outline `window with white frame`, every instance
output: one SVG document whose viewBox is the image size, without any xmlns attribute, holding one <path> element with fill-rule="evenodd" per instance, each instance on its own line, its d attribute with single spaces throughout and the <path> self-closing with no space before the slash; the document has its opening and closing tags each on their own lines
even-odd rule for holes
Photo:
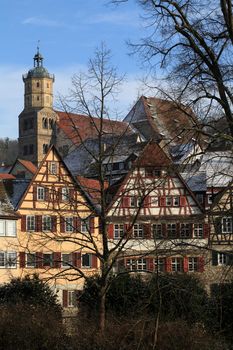
<svg viewBox="0 0 233 350">
<path fill-rule="evenodd" d="M 82 267 L 85 268 L 91 268 L 92 264 L 92 255 L 88 253 L 84 253 L 83 255 L 82 253 L 82 260 L 81 258 L 82 263 Z"/>
<path fill-rule="evenodd" d="M 27 216 L 26 217 L 26 230 L 29 231 L 35 231 L 35 216 L 33 215 L 29 215 Z"/>
<path fill-rule="evenodd" d="M 130 197 L 130 207 L 136 207 L 137 204 L 136 197 Z"/>
<path fill-rule="evenodd" d="M 154 259 L 155 271 L 161 272 L 165 272 L 165 258 L 156 258 Z"/>
<path fill-rule="evenodd" d="M 203 224 L 201 223 L 194 223 L 193 226 L 193 237 L 196 238 L 203 238 Z"/>
<path fill-rule="evenodd" d="M 173 199 L 173 206 L 175 207 L 179 207 L 180 205 L 180 200 L 179 196 L 174 196 Z"/>
<path fill-rule="evenodd" d="M 192 224 L 188 223 L 182 223 L 180 227 L 180 234 L 181 238 L 191 238 L 192 234 Z"/>
<path fill-rule="evenodd" d="M 217 255 L 217 264 L 220 265 L 227 265 L 228 261 L 228 257 L 226 253 L 220 252 L 218 252 Z"/>
<path fill-rule="evenodd" d="M 208 194 L 207 197 L 207 202 L 208 204 L 212 204 L 213 202 L 213 195 L 212 194 Z"/>
<path fill-rule="evenodd" d="M 89 233 L 90 231 L 90 219 L 88 218 L 84 218 L 86 219 L 81 219 L 81 233 Z"/>
<path fill-rule="evenodd" d="M 50 216 L 43 216 L 42 219 L 42 230 L 45 231 L 51 231 L 52 229 L 52 217 Z"/>
<path fill-rule="evenodd" d="M 76 292 L 74 291 L 68 290 L 67 299 L 67 306 L 70 307 L 75 307 L 77 304 L 76 296 Z"/>
<path fill-rule="evenodd" d="M 52 253 L 44 253 L 43 256 L 43 266 L 46 267 L 52 267 L 53 265 L 53 257 Z"/>
<path fill-rule="evenodd" d="M 177 236 L 177 227 L 176 223 L 168 223 L 166 226 L 167 234 L 168 238 L 176 238 Z"/>
<path fill-rule="evenodd" d="M 65 220 L 65 232 L 73 232 L 74 230 L 73 221 L 73 217 L 66 217 Z"/>
<path fill-rule="evenodd" d="M 124 236 L 124 224 L 114 224 L 114 238 L 120 238 Z"/>
<path fill-rule="evenodd" d="M 43 187 L 37 187 L 37 200 L 45 200 L 45 188 Z"/>
<path fill-rule="evenodd" d="M 143 229 L 143 225 L 141 224 L 134 224 L 133 227 L 133 237 L 136 238 L 143 238 L 144 234 Z"/>
<path fill-rule="evenodd" d="M 157 239 L 163 238 L 164 237 L 162 229 L 162 224 L 153 224 L 152 227 L 153 237 Z"/>
<path fill-rule="evenodd" d="M 183 259 L 179 257 L 175 257 L 171 259 L 171 267 L 173 272 L 183 272 Z"/>
<path fill-rule="evenodd" d="M 16 268 L 17 266 L 17 253 L 15 252 L 0 252 L 0 268 Z"/>
<path fill-rule="evenodd" d="M 61 191 L 61 195 L 62 193 L 61 197 L 62 201 L 68 201 L 69 199 L 69 188 L 67 187 L 63 187 Z"/>
<path fill-rule="evenodd" d="M 147 270 L 146 259 L 144 258 L 141 258 L 137 259 L 126 259 L 126 268 L 131 271 L 145 271 Z"/>
<path fill-rule="evenodd" d="M 158 203 L 159 203 L 158 197 L 152 196 L 151 197 L 151 206 L 154 207 L 158 207 Z"/>
<path fill-rule="evenodd" d="M 172 201 L 173 203 L 172 198 L 173 197 L 168 196 L 165 197 L 165 202 L 166 206 L 172 206 Z"/>
<path fill-rule="evenodd" d="M 71 266 L 72 264 L 72 254 L 68 253 L 62 253 L 61 257 L 62 259 L 61 263 L 61 267 L 66 268 Z"/>
<path fill-rule="evenodd" d="M 27 253 L 26 256 L 26 267 L 32 268 L 36 267 L 36 254 L 34 253 Z"/>
<path fill-rule="evenodd" d="M 222 220 L 222 233 L 232 233 L 232 217 L 223 217 Z"/>
<path fill-rule="evenodd" d="M 50 174 L 56 175 L 57 173 L 57 163 L 55 162 L 50 162 L 49 168 Z"/>
<path fill-rule="evenodd" d="M 8 236 L 15 237 L 16 235 L 16 220 L 9 220 L 1 219 L 0 222 L 0 236 Z"/>
<path fill-rule="evenodd" d="M 188 271 L 190 272 L 194 272 L 198 271 L 198 258 L 196 257 L 189 257 L 188 260 Z"/>
</svg>

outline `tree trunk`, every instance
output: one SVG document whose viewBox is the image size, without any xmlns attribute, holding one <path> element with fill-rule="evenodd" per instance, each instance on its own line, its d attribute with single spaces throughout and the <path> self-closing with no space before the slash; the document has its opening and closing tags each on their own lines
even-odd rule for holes
<svg viewBox="0 0 233 350">
<path fill-rule="evenodd" d="M 100 294 L 99 311 L 99 330 L 101 334 L 104 333 L 105 329 L 106 313 L 106 307 L 105 303 L 106 299 L 106 290 L 105 286 L 102 286 L 100 290 Z"/>
</svg>

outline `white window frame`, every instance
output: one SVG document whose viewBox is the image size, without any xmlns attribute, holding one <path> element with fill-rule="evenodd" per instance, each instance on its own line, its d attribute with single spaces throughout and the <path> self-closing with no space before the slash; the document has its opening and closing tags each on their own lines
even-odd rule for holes
<svg viewBox="0 0 233 350">
<path fill-rule="evenodd" d="M 0 267 L 0 269 L 6 268 L 8 269 L 12 269 L 17 268 L 17 253 L 14 251 L 1 251 L 0 254 L 3 258 L 3 263 Z M 12 255 L 14 258 L 12 259 L 13 263 L 11 262 L 10 262 Z"/>
<path fill-rule="evenodd" d="M 224 217 L 221 219 L 222 233 L 232 233 L 232 217 Z"/>
<path fill-rule="evenodd" d="M 218 252 L 217 255 L 217 262 L 218 266 L 223 266 L 227 265 L 228 261 L 228 257 L 226 253 L 222 252 Z"/>
<path fill-rule="evenodd" d="M 137 223 L 133 225 L 133 237 L 136 238 L 143 238 L 144 236 L 143 225 L 141 224 L 137 224 Z"/>
<path fill-rule="evenodd" d="M 70 253 L 62 253 L 61 258 L 61 267 L 64 268 L 70 268 L 72 264 L 72 254 Z"/>
<path fill-rule="evenodd" d="M 50 174 L 55 175 L 57 174 L 57 162 L 50 162 L 49 168 Z"/>
<path fill-rule="evenodd" d="M 171 207 L 173 204 L 173 200 L 172 196 L 166 196 L 165 199 L 165 203 L 166 207 Z"/>
<path fill-rule="evenodd" d="M 175 207 L 179 207 L 180 205 L 180 197 L 178 196 L 174 196 L 173 199 L 173 206 Z"/>
<path fill-rule="evenodd" d="M 187 239 L 192 238 L 192 224 L 190 223 L 181 223 L 180 228 L 180 237 L 183 238 Z"/>
<path fill-rule="evenodd" d="M 40 186 L 38 186 L 37 189 L 37 200 L 41 201 L 45 200 L 45 188 Z"/>
<path fill-rule="evenodd" d="M 171 262 L 171 266 L 172 272 L 183 272 L 183 259 L 180 257 L 172 257 Z"/>
<path fill-rule="evenodd" d="M 51 253 L 43 253 L 43 267 L 53 267 L 53 254 Z"/>
<path fill-rule="evenodd" d="M 89 233 L 90 231 L 90 218 L 84 218 L 86 219 L 81 219 L 81 223 L 80 230 L 81 228 L 81 233 Z"/>
<path fill-rule="evenodd" d="M 124 236 L 124 224 L 114 224 L 114 238 L 117 239 L 118 239 Z"/>
<path fill-rule="evenodd" d="M 36 228 L 36 224 L 35 215 L 27 215 L 26 218 L 26 230 L 30 232 L 30 231 L 33 232 L 34 232 Z"/>
<path fill-rule="evenodd" d="M 207 202 L 210 206 L 213 202 L 213 194 L 207 194 Z"/>
<path fill-rule="evenodd" d="M 74 222 L 73 217 L 65 217 L 65 232 L 74 232 Z"/>
<path fill-rule="evenodd" d="M 156 224 L 158 223 L 152 225 L 153 238 L 154 237 L 156 239 L 164 238 L 162 224 L 160 223 Z"/>
<path fill-rule="evenodd" d="M 131 271 L 146 271 L 147 269 L 146 259 L 144 258 L 140 258 L 136 259 L 126 259 L 126 268 Z"/>
<path fill-rule="evenodd" d="M 137 201 L 135 196 L 131 196 L 130 199 L 130 206 L 131 208 L 135 208 L 137 205 Z"/>
<path fill-rule="evenodd" d="M 194 223 L 193 226 L 193 237 L 196 238 L 203 238 L 204 236 L 204 229 L 203 225 L 204 227 L 203 223 Z"/>
<path fill-rule="evenodd" d="M 26 253 L 26 267 L 29 268 L 35 268 L 36 266 L 36 254 L 34 253 Z M 29 257 L 34 258 L 30 261 L 29 262 Z"/>
<path fill-rule="evenodd" d="M 154 261 L 155 271 L 160 272 L 165 272 L 166 265 L 165 258 L 155 258 Z"/>
<path fill-rule="evenodd" d="M 62 201 L 66 202 L 69 201 L 69 188 L 67 187 L 62 187 L 61 192 L 61 197 Z"/>
<path fill-rule="evenodd" d="M 51 232 L 52 230 L 52 217 L 48 215 L 44 215 L 46 216 L 42 216 L 42 231 L 47 232 Z"/>
<path fill-rule="evenodd" d="M 67 293 L 67 307 L 71 308 L 76 306 L 75 297 L 75 291 L 73 290 L 68 290 Z"/>
<path fill-rule="evenodd" d="M 0 219 L 0 237 L 8 236 L 11 237 L 16 237 L 16 228 L 17 230 L 16 224 L 16 220 Z M 11 233 L 11 234 L 8 233 L 12 232 Z"/>
<path fill-rule="evenodd" d="M 188 271 L 191 272 L 197 272 L 198 270 L 198 257 L 188 257 Z"/>
<path fill-rule="evenodd" d="M 88 253 L 82 253 L 81 260 L 82 268 L 91 268 L 92 266 L 92 254 Z M 88 258 L 88 265 L 85 260 L 83 259 Z"/>
<path fill-rule="evenodd" d="M 177 224 L 175 223 L 167 223 L 166 226 L 167 237 L 170 238 L 177 238 Z"/>
</svg>

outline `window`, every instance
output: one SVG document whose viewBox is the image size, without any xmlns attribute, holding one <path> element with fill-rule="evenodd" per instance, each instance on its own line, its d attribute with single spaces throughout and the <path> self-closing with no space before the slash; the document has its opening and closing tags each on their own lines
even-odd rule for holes
<svg viewBox="0 0 233 350">
<path fill-rule="evenodd" d="M 43 118 L 42 121 L 42 127 L 45 129 L 49 128 L 48 127 L 48 123 L 47 118 Z"/>
<path fill-rule="evenodd" d="M 196 198 L 199 203 L 203 204 L 204 202 L 204 195 L 202 194 L 196 194 Z"/>
<path fill-rule="evenodd" d="M 180 204 L 180 198 L 178 196 L 174 196 L 176 197 L 173 197 L 173 205 L 174 207 L 178 207 Z"/>
<path fill-rule="evenodd" d="M 40 99 L 39 95 L 38 97 L 37 95 L 37 101 L 41 100 Z"/>
<path fill-rule="evenodd" d="M 208 194 L 207 197 L 207 202 L 208 204 L 212 204 L 213 202 L 213 195 L 212 194 Z"/>
<path fill-rule="evenodd" d="M 14 220 L 0 220 L 0 236 L 7 236 L 16 237 L 16 221 Z"/>
<path fill-rule="evenodd" d="M 45 200 L 45 188 L 43 187 L 37 187 L 37 200 Z"/>
<path fill-rule="evenodd" d="M 142 238 L 143 236 L 143 225 L 139 224 L 134 224 L 133 227 L 133 237 L 136 238 Z"/>
<path fill-rule="evenodd" d="M 82 254 L 82 267 L 86 268 L 90 268 L 91 266 L 91 254 L 85 253 L 86 254 Z"/>
<path fill-rule="evenodd" d="M 198 271 L 198 258 L 196 257 L 189 257 L 188 260 L 188 271 L 190 272 L 194 272 Z"/>
<path fill-rule="evenodd" d="M 46 267 L 52 267 L 53 265 L 53 257 L 52 253 L 44 253 L 43 256 L 43 266 Z"/>
<path fill-rule="evenodd" d="M 86 233 L 90 232 L 90 223 L 89 218 L 85 218 L 87 219 L 82 219 L 81 222 L 81 233 Z"/>
<path fill-rule="evenodd" d="M 114 238 L 120 238 L 124 236 L 124 224 L 114 224 Z"/>
<path fill-rule="evenodd" d="M 57 163 L 55 162 L 51 162 L 49 168 L 50 174 L 56 175 L 57 173 Z"/>
<path fill-rule="evenodd" d="M 36 254 L 34 253 L 27 253 L 26 256 L 26 267 L 28 267 L 32 268 L 36 267 Z"/>
<path fill-rule="evenodd" d="M 165 205 L 168 206 L 172 206 L 172 197 L 168 196 L 165 198 Z"/>
<path fill-rule="evenodd" d="M 74 229 L 73 224 L 73 217 L 66 217 L 65 220 L 65 232 L 73 232 Z"/>
<path fill-rule="evenodd" d="M 75 307 L 77 304 L 77 300 L 76 293 L 77 292 L 68 290 L 67 299 L 67 306 L 70 307 Z"/>
<path fill-rule="evenodd" d="M 146 259 L 144 258 L 140 258 L 138 259 L 126 259 L 126 268 L 131 271 L 146 271 L 147 269 L 146 263 Z"/>
<path fill-rule="evenodd" d="M 176 223 L 171 223 L 166 225 L 167 233 L 168 238 L 176 238 L 177 236 L 177 228 Z"/>
<path fill-rule="evenodd" d="M 156 258 L 158 259 L 154 259 L 155 269 L 155 271 L 161 272 L 165 272 L 165 258 Z"/>
<path fill-rule="evenodd" d="M 171 267 L 173 272 L 183 272 L 183 260 L 182 258 L 174 257 L 176 258 L 172 258 L 171 261 Z"/>
<path fill-rule="evenodd" d="M 70 254 L 62 254 L 62 260 L 61 265 L 63 268 L 66 267 L 70 267 L 71 264 L 72 266 L 72 255 Z"/>
<path fill-rule="evenodd" d="M 151 206 L 153 207 L 157 207 L 158 205 L 158 197 L 152 196 L 151 197 Z"/>
<path fill-rule="evenodd" d="M 35 231 L 35 216 L 33 216 L 29 215 L 31 216 L 26 216 L 26 230 L 29 231 Z"/>
<path fill-rule="evenodd" d="M 68 201 L 69 199 L 69 189 L 67 187 L 63 187 L 61 191 L 61 197 L 62 201 Z"/>
<path fill-rule="evenodd" d="M 203 238 L 203 224 L 199 223 L 194 223 L 193 230 L 193 234 L 194 238 Z"/>
<path fill-rule="evenodd" d="M 36 84 L 36 87 L 39 87 L 40 85 L 38 81 Z"/>
<path fill-rule="evenodd" d="M 159 169 L 154 168 L 150 167 L 146 167 L 145 170 L 145 176 L 148 177 L 160 177 L 161 175 L 161 170 Z"/>
<path fill-rule="evenodd" d="M 232 217 L 223 217 L 222 220 L 222 233 L 232 233 Z"/>
<path fill-rule="evenodd" d="M 17 259 L 17 255 L 16 252 L 0 252 L 0 268 L 16 268 Z"/>
<path fill-rule="evenodd" d="M 181 223 L 180 233 L 180 237 L 183 238 L 191 238 L 192 234 L 192 224 L 187 223 L 183 223 L 182 225 Z"/>
<path fill-rule="evenodd" d="M 162 231 L 162 224 L 153 224 L 152 227 L 153 233 L 153 237 L 157 239 L 163 238 L 164 236 L 164 235 Z"/>
<path fill-rule="evenodd" d="M 228 261 L 228 257 L 227 254 L 222 252 L 218 252 L 217 255 L 217 261 L 218 265 L 227 265 Z"/>
<path fill-rule="evenodd" d="M 136 197 L 130 197 L 130 207 L 136 207 Z"/>
<path fill-rule="evenodd" d="M 45 231 L 51 231 L 52 229 L 52 217 L 50 216 L 43 216 L 42 219 L 42 230 Z"/>
</svg>

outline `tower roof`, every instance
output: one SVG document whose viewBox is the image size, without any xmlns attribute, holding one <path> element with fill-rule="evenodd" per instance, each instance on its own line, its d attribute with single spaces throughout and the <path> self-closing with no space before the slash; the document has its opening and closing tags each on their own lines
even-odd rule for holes
<svg viewBox="0 0 233 350">
<path fill-rule="evenodd" d="M 39 46 L 37 49 L 37 53 L 35 54 L 33 59 L 34 61 L 34 68 L 30 69 L 27 74 L 23 75 L 23 80 L 30 78 L 48 78 L 53 80 L 54 82 L 54 75 L 49 73 L 47 69 L 44 67 L 43 66 L 43 57 L 39 51 Z"/>
</svg>

